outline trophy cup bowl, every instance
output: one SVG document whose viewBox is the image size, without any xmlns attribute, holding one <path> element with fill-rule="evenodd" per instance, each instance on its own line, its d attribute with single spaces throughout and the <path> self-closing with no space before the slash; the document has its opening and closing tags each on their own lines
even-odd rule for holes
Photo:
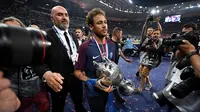
<svg viewBox="0 0 200 112">
<path fill-rule="evenodd" d="M 124 79 L 123 75 L 118 66 L 118 65 L 108 59 L 105 60 L 107 61 L 98 63 L 95 61 L 92 62 L 96 65 L 97 65 L 96 71 L 96 75 L 99 79 L 104 78 L 106 80 L 106 84 L 101 84 L 99 85 L 109 86 L 113 86 L 115 88 L 119 88 L 119 92 L 123 95 L 126 96 L 131 95 L 134 91 L 135 87 L 134 83 L 130 80 L 128 79 Z"/>
</svg>

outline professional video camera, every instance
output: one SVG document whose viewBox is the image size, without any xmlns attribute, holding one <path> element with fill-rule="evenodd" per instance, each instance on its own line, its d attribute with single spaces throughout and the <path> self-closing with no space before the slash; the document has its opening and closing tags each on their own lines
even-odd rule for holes
<svg viewBox="0 0 200 112">
<path fill-rule="evenodd" d="M 46 56 L 48 49 L 51 45 L 51 43 L 47 41 L 46 40 L 46 33 L 43 31 L 32 28 L 28 28 L 14 27 L 8 26 L 4 24 L 0 24 L 0 53 L 1 51 L 0 60 L 0 67 L 3 68 L 19 66 L 30 65 L 36 65 L 41 64 L 44 60 Z"/>
<path fill-rule="evenodd" d="M 170 37 L 172 38 L 169 38 L 163 39 L 162 44 L 164 46 L 177 46 L 183 43 L 182 40 L 187 40 L 196 47 L 198 46 L 200 36 L 198 31 L 190 31 L 192 32 L 188 32 L 183 34 L 175 34 L 175 33 Z"/>
</svg>

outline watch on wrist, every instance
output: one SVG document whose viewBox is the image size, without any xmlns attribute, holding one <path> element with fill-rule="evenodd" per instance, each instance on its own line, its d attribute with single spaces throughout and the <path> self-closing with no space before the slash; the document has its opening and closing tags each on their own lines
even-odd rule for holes
<svg viewBox="0 0 200 112">
<path fill-rule="evenodd" d="M 190 57 L 198 53 L 195 51 L 193 51 L 189 53 L 186 57 L 189 59 L 190 59 Z"/>
</svg>

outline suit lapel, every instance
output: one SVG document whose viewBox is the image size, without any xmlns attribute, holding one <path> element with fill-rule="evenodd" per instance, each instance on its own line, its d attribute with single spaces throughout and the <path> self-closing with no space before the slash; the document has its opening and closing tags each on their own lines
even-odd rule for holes
<svg viewBox="0 0 200 112">
<path fill-rule="evenodd" d="M 58 36 L 56 34 L 54 30 L 52 28 L 53 33 L 52 31 L 52 36 L 54 37 L 56 38 L 54 38 L 56 42 L 60 47 L 66 56 L 69 58 L 67 51 L 67 50 L 63 44 L 60 40 Z"/>
<path fill-rule="evenodd" d="M 79 45 L 78 41 L 76 36 L 74 36 L 71 32 L 69 33 L 73 40 L 75 44 L 77 49 L 78 49 Z"/>
</svg>

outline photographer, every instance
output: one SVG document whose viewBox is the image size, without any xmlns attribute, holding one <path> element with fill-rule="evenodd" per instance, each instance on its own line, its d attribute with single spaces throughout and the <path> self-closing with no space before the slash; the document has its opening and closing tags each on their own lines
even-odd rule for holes
<svg viewBox="0 0 200 112">
<path fill-rule="evenodd" d="M 170 91 L 172 92 L 172 95 L 166 96 L 165 94 L 165 96 L 169 102 L 167 103 L 169 112 L 198 112 L 200 109 L 200 96 L 199 91 L 198 89 L 192 90 L 194 92 L 192 92 L 185 96 L 183 95 L 188 92 L 188 89 L 186 88 L 196 88 L 194 87 L 190 87 L 190 85 L 187 85 L 186 80 L 188 83 L 187 79 L 191 79 L 194 83 L 193 85 L 195 85 L 197 89 L 199 84 L 195 84 L 195 80 L 198 80 L 198 78 L 196 78 L 200 76 L 200 65 L 199 61 L 200 59 L 199 55 L 197 51 L 199 50 L 198 47 L 200 47 L 195 44 L 198 43 L 199 39 L 198 40 L 196 43 L 191 43 L 187 40 L 183 40 L 181 45 L 178 46 L 174 56 L 178 60 L 175 60 L 171 66 L 171 67 L 168 74 L 166 76 L 166 85 L 169 86 L 173 81 L 176 83 L 174 76 L 176 75 L 180 75 L 180 79 L 184 71 L 183 69 L 179 70 L 177 66 L 173 66 L 178 62 L 179 62 L 183 59 L 187 59 L 194 70 L 194 74 L 193 72 L 189 72 L 187 77 L 189 77 L 178 84 L 180 88 L 180 83 L 183 88 L 184 92 L 185 93 L 181 93 L 181 95 L 177 95 L 181 98 L 179 98 L 172 96 L 174 92 L 171 90 L 175 90 L 177 89 L 177 87 L 174 89 L 175 86 L 172 86 Z M 185 24 L 182 29 L 182 34 L 190 32 L 193 32 L 197 30 L 197 25 L 193 23 L 187 23 L 189 24 Z M 180 65 L 185 67 L 183 63 L 180 64 Z M 171 72 L 175 70 L 176 70 L 176 73 Z M 180 90 L 176 90 L 179 91 L 183 89 L 182 88 Z M 182 98 L 183 96 L 185 97 L 183 98 Z"/>
<path fill-rule="evenodd" d="M 151 38 L 153 33 L 153 29 L 154 30 L 152 27 L 148 27 L 147 29 L 147 24 L 151 22 L 156 22 L 157 26 L 157 29 L 161 30 L 159 31 L 162 32 L 162 27 L 160 23 L 160 17 L 155 18 L 152 16 L 148 16 L 143 26 L 142 33 L 141 32 L 140 46 L 140 48 L 143 42 L 144 42 L 146 38 Z M 142 64 L 140 64 L 138 70 L 136 74 L 137 77 L 139 77 L 139 73 L 142 68 Z M 143 52 L 141 49 L 140 54 L 140 60 L 142 60 L 141 56 Z"/>
<path fill-rule="evenodd" d="M 180 34 L 180 35 L 186 33 L 197 30 L 197 25 L 196 24 L 191 22 L 191 23 L 184 24 L 182 28 L 182 30 Z M 172 63 L 177 59 L 179 59 L 179 54 L 176 58 L 176 55 L 175 57 L 176 49 L 173 50 L 173 55 L 171 57 L 171 63 Z M 176 33 L 173 33 L 172 36 L 174 34 L 175 37 L 176 35 Z M 172 37 L 173 39 L 173 36 Z M 181 57 L 180 56 L 180 58 L 181 58 Z"/>
<path fill-rule="evenodd" d="M 152 36 L 153 32 L 153 28 L 152 27 L 148 27 L 147 24 L 152 22 L 156 22 L 157 26 L 157 30 L 158 28 L 162 33 L 162 27 L 160 23 L 160 17 L 156 17 L 156 18 L 153 16 L 148 16 L 143 26 L 141 37 L 141 41 L 140 39 L 142 45 L 142 43 L 143 43 L 145 39 Z"/>
<path fill-rule="evenodd" d="M 189 57 L 190 62 L 193 68 L 194 69 L 197 76 L 198 77 L 200 77 L 200 61 L 199 63 L 200 57 L 198 53 L 197 53 L 195 48 L 191 43 L 186 40 L 183 40 L 183 42 L 184 44 L 179 46 L 179 50 L 182 52 L 180 52 L 182 56 L 183 55 Z"/>
<path fill-rule="evenodd" d="M 149 90 L 152 86 L 152 85 L 149 78 L 149 74 L 151 70 L 152 69 L 156 67 L 160 64 L 162 55 L 164 54 L 164 49 L 162 45 L 162 40 L 160 39 L 161 35 L 161 31 L 159 29 L 155 29 L 153 32 L 152 38 L 146 38 L 144 42 L 142 43 L 141 50 L 143 50 L 144 51 L 141 56 L 141 60 L 140 62 L 141 66 L 140 71 L 140 78 L 141 76 L 140 84 L 136 92 L 141 93 L 143 89 L 144 84 L 147 82 L 147 87 L 144 89 Z"/>
</svg>

